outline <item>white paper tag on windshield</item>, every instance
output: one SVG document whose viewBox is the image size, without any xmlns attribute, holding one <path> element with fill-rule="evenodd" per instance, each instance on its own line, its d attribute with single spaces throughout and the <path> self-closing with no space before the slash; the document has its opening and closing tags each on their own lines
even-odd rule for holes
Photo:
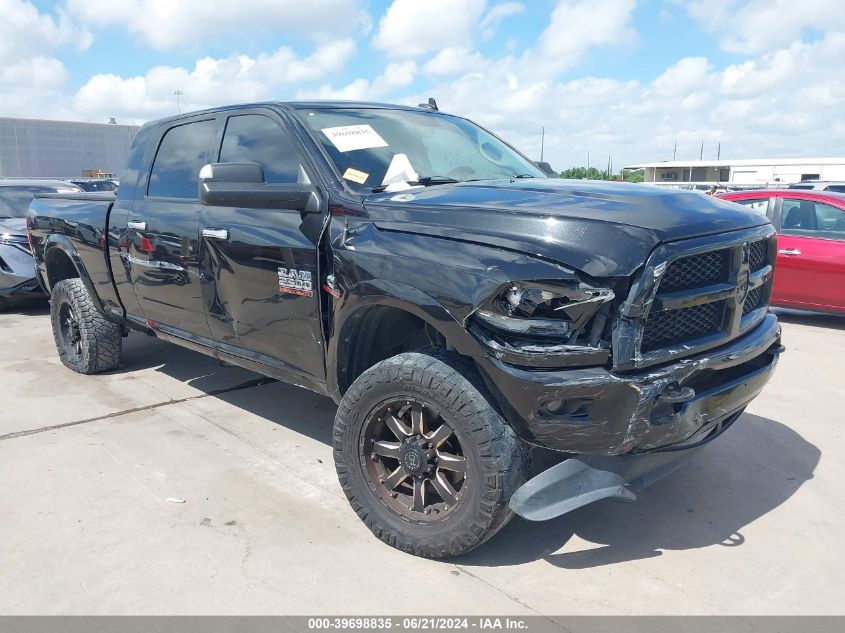
<svg viewBox="0 0 845 633">
<path fill-rule="evenodd" d="M 419 176 L 411 164 L 406 154 L 400 153 L 394 156 L 388 168 L 381 184 L 383 186 L 402 184 L 408 187 L 407 182 L 418 180 Z M 389 191 L 398 190 L 397 189 L 386 189 Z"/>
<path fill-rule="evenodd" d="M 388 146 L 385 140 L 369 125 L 352 125 L 327 128 L 321 130 L 339 151 L 343 152 L 347 152 L 355 150 L 375 148 Z"/>
</svg>

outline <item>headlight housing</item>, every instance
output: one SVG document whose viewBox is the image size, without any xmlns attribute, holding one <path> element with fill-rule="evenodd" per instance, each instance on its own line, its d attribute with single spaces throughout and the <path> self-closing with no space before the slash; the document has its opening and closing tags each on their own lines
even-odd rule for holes
<svg viewBox="0 0 845 633">
<path fill-rule="evenodd" d="M 606 364 L 610 357 L 610 345 L 602 338 L 614 295 L 612 289 L 595 287 L 576 281 L 522 281 L 506 284 L 472 314 L 469 323 L 469 329 L 497 358 L 513 364 L 538 367 L 584 366 Z"/>
</svg>

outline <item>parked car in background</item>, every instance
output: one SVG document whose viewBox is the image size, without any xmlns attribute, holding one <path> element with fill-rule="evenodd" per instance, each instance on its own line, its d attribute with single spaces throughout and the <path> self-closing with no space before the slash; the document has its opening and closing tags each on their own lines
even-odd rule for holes
<svg viewBox="0 0 845 633">
<path fill-rule="evenodd" d="M 76 180 L 70 180 L 69 182 L 78 187 L 85 192 L 113 192 L 117 190 L 118 186 L 116 182 L 110 179 L 80 179 Z"/>
<path fill-rule="evenodd" d="M 746 206 L 768 216 L 778 231 L 778 250 L 772 304 L 778 306 L 845 314 L 845 194 L 791 188 L 727 193 L 720 197 Z"/>
<path fill-rule="evenodd" d="M 840 193 L 845 193 L 845 181 L 802 181 L 802 182 L 790 184 L 788 188 L 791 189 L 809 190 L 820 191 L 826 191 Z"/>
<path fill-rule="evenodd" d="M 35 265 L 29 246 L 26 229 L 26 214 L 35 193 L 80 192 L 80 188 L 68 183 L 57 181 L 19 180 L 0 181 L 0 310 L 6 309 L 14 300 L 43 295 L 43 291 L 35 278 Z"/>
</svg>

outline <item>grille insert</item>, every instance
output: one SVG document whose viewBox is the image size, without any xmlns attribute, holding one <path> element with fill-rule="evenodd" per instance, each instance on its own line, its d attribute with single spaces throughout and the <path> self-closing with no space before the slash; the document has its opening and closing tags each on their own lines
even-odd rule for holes
<svg viewBox="0 0 845 633">
<path fill-rule="evenodd" d="M 642 351 L 646 352 L 680 343 L 686 342 L 716 333 L 720 330 L 725 301 L 723 300 L 706 304 L 675 310 L 662 311 L 650 314 L 645 324 L 641 346 Z"/>
<path fill-rule="evenodd" d="M 761 240 L 756 242 L 751 243 L 749 249 L 749 260 L 750 270 L 753 272 L 758 271 L 766 265 L 768 257 L 768 244 L 766 240 Z"/>
<path fill-rule="evenodd" d="M 749 292 L 743 304 L 742 316 L 744 316 L 760 306 L 761 300 L 763 295 L 762 291 L 762 287 L 758 287 Z"/>
<path fill-rule="evenodd" d="M 660 293 L 677 291 L 704 287 L 725 281 L 727 276 L 727 250 L 719 250 L 681 258 L 674 261 L 669 265 L 660 282 L 659 289 Z"/>
</svg>

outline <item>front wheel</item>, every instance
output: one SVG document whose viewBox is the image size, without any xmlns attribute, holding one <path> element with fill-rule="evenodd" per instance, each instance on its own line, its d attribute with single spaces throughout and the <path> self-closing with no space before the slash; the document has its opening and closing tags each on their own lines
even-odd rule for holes
<svg viewBox="0 0 845 633">
<path fill-rule="evenodd" d="M 345 394 L 336 416 L 333 439 L 335 461 L 340 483 L 354 510 L 377 537 L 398 549 L 429 558 L 442 558 L 462 554 L 485 542 L 507 523 L 512 515 L 507 502 L 525 478 L 528 453 L 511 428 L 489 402 L 474 367 L 456 355 L 433 351 L 429 353 L 404 353 L 377 364 L 359 377 Z"/>
<path fill-rule="evenodd" d="M 90 297 L 82 281 L 77 278 L 62 280 L 53 287 L 51 295 L 51 320 L 55 343 L 62 363 L 74 371 L 84 374 L 91 374 L 118 368 L 120 361 L 122 346 L 122 331 L 120 326 L 109 321 L 101 314 Z"/>
</svg>

